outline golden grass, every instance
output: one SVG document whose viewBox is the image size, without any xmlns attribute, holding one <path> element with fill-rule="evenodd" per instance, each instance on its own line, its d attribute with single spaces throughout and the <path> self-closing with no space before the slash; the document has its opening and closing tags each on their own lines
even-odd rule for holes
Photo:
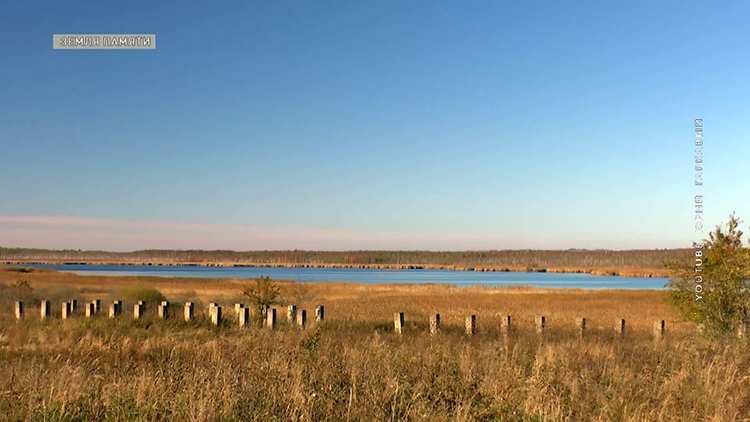
<svg viewBox="0 0 750 422">
<path fill-rule="evenodd" d="M 281 283 L 284 297 L 306 309 L 310 321 L 316 304 L 326 305 L 326 323 L 301 332 L 286 323 L 285 312 L 279 312 L 279 330 L 238 329 L 232 306 L 246 280 L 181 278 L 84 276 L 41 270 L 19 274 L 0 268 L 0 283 L 26 279 L 34 289 L 33 295 L 51 298 L 55 319 L 40 323 L 37 304 L 28 304 L 25 321 L 15 323 L 9 297 L 0 300 L 0 420 L 22 420 L 347 421 L 750 421 L 750 353 L 743 341 L 708 342 L 697 335 L 693 325 L 680 320 L 659 291 L 457 287 L 441 285 L 363 285 L 343 283 Z M 79 315 L 68 321 L 59 320 L 59 301 L 70 299 L 116 298 L 119 290 L 135 284 L 155 287 L 176 303 L 188 297 L 197 302 L 198 320 L 188 323 L 176 317 L 166 321 L 155 321 L 152 306 L 144 320 L 132 320 L 132 304 L 125 303 L 123 316 L 113 320 L 101 316 L 88 320 Z M 203 316 L 208 301 L 216 301 L 225 307 L 225 323 L 213 328 Z M 667 339 L 658 345 L 652 339 L 651 330 L 654 319 L 667 320 Z M 532 330 L 536 315 L 548 316 L 548 337 L 543 344 Z M 512 314 L 516 327 L 506 344 L 500 334 L 500 317 Z M 427 332 L 429 314 L 440 312 L 444 331 L 433 338 Z M 463 334 L 464 317 L 477 314 L 477 334 L 471 339 Z M 574 318 L 588 317 L 589 333 L 583 341 L 575 335 Z M 627 338 L 617 340 L 613 331 L 615 318 L 627 319 Z M 405 312 L 404 335 L 393 333 L 393 312 Z"/>
</svg>

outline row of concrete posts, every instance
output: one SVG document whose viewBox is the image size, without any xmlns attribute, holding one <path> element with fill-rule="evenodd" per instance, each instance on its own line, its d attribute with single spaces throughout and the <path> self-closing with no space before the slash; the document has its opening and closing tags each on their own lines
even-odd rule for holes
<svg viewBox="0 0 750 422">
<path fill-rule="evenodd" d="M 304 328 L 307 324 L 307 310 L 298 310 L 296 305 L 289 305 L 287 309 L 287 318 L 290 323 Z M 236 303 L 235 308 L 240 328 L 250 326 L 250 308 L 245 307 L 243 303 Z M 77 299 L 61 303 L 61 319 L 69 319 L 77 310 L 78 304 Z M 222 308 L 216 303 L 209 303 L 209 316 L 213 325 L 219 325 L 222 320 Z M 85 315 L 90 318 L 101 312 L 101 301 L 97 299 L 85 305 Z M 276 326 L 276 308 L 270 308 L 265 311 L 265 325 L 273 330 Z M 118 300 L 109 305 L 109 317 L 114 318 L 122 314 L 122 301 Z M 195 319 L 194 302 L 186 302 L 184 306 L 184 318 L 186 322 Z M 134 319 L 140 319 L 144 317 L 146 304 L 144 301 L 139 301 L 134 305 L 133 314 Z M 168 310 L 170 305 L 169 301 L 163 301 L 158 305 L 157 312 L 158 319 L 166 319 L 169 315 Z M 41 320 L 50 319 L 50 300 L 42 300 L 40 306 Z M 20 321 L 24 319 L 24 305 L 20 301 L 15 303 L 15 318 Z M 322 323 L 324 319 L 324 306 L 320 305 L 315 308 L 315 323 Z"/>
<path fill-rule="evenodd" d="M 653 330 L 655 340 L 661 340 L 665 337 L 666 325 L 664 320 L 655 320 Z M 430 334 L 435 335 L 439 333 L 440 329 L 440 314 L 432 314 L 429 319 L 429 326 Z M 467 335 L 471 336 L 475 334 L 476 330 L 476 315 L 468 315 L 465 320 L 465 331 Z M 394 315 L 394 331 L 398 334 L 402 334 L 405 325 L 403 312 L 396 312 Z M 543 335 L 546 333 L 548 320 L 546 316 L 537 316 L 535 319 L 535 327 L 538 334 Z M 577 331 L 579 336 L 583 339 L 586 335 L 587 325 L 587 319 L 578 317 L 575 321 Z M 512 317 L 509 315 L 504 315 L 501 321 L 501 331 L 504 336 L 508 335 L 512 326 Z M 618 335 L 624 337 L 626 325 L 625 319 L 615 319 L 614 331 Z"/>
</svg>

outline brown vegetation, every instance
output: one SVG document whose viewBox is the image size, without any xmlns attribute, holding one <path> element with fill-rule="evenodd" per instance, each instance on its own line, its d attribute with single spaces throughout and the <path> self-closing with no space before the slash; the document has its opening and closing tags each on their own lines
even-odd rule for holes
<svg viewBox="0 0 750 422">
<path fill-rule="evenodd" d="M 333 421 L 412 420 L 439 421 L 744 421 L 750 414 L 750 354 L 744 341 L 707 342 L 696 334 L 694 323 L 684 322 L 665 301 L 666 291 L 457 287 L 441 285 L 361 285 L 342 283 L 279 283 L 281 304 L 297 303 L 310 314 L 316 304 L 326 305 L 326 324 L 300 332 L 285 323 L 285 312 L 280 314 L 279 330 L 238 329 L 231 304 L 242 301 L 241 293 L 253 280 L 81 276 L 45 270 L 15 271 L 0 268 L 0 283 L 6 287 L 0 294 L 0 413 L 9 420 L 125 420 L 269 421 L 276 420 Z M 132 284 L 159 289 L 173 304 L 189 299 L 196 302 L 196 314 L 205 314 L 207 302 L 216 301 L 225 308 L 226 322 L 213 328 L 203 317 L 189 324 L 178 318 L 158 322 L 151 307 L 145 319 L 133 321 L 127 301 L 124 315 L 113 320 L 100 316 L 88 321 L 80 315 L 66 322 L 59 319 L 59 302 L 73 298 L 112 300 Z M 29 302 L 24 322 L 14 322 L 12 301 L 22 295 L 29 300 L 51 299 L 54 319 L 40 323 L 37 303 Z M 548 339 L 540 344 L 532 326 L 536 315 L 547 315 Z M 655 318 L 668 322 L 665 342 L 655 345 L 651 332 Z M 517 327 L 506 344 L 500 334 L 501 316 L 509 313 Z M 433 339 L 427 331 L 429 315 L 439 311 L 443 331 Z M 465 316 L 477 315 L 477 333 L 472 339 L 462 334 Z M 575 334 L 575 317 L 586 317 L 589 335 L 581 340 Z M 614 334 L 615 318 L 627 319 L 627 338 L 618 340 Z M 405 312 L 403 336 L 393 333 L 393 312 Z"/>
</svg>

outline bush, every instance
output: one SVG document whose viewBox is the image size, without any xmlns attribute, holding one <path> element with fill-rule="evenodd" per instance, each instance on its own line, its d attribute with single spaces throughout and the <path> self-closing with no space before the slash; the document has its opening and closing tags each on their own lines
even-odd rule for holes
<svg viewBox="0 0 750 422">
<path fill-rule="evenodd" d="M 712 337 L 720 336 L 736 329 L 745 332 L 750 324 L 749 312 L 750 308 L 750 250 L 742 247 L 742 231 L 737 229 L 741 221 L 731 214 L 725 233 L 719 225 L 710 235 L 710 239 L 704 240 L 701 248 L 696 247 L 693 259 L 688 262 L 673 262 L 668 265 L 672 273 L 672 278 L 666 285 L 670 290 L 668 298 L 671 303 L 676 306 L 685 318 L 702 326 L 704 333 Z"/>
<path fill-rule="evenodd" d="M 144 301 L 147 303 L 159 303 L 166 300 L 166 297 L 156 288 L 145 286 L 134 286 L 120 292 L 121 298 L 127 301 Z"/>
<path fill-rule="evenodd" d="M 272 305 L 277 304 L 280 297 L 280 289 L 274 281 L 268 276 L 262 276 L 255 280 L 255 285 L 247 288 L 243 290 L 242 295 L 248 298 L 255 307 L 256 309 L 256 316 L 261 322 L 265 316 L 267 311 Z"/>
</svg>

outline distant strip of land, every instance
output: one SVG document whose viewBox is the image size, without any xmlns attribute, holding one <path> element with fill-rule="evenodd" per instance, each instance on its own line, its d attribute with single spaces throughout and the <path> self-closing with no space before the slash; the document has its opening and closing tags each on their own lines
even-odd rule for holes
<svg viewBox="0 0 750 422">
<path fill-rule="evenodd" d="M 317 268 L 349 268 L 395 270 L 414 269 L 493 272 L 527 272 L 578 273 L 607 276 L 644 277 L 666 277 L 670 274 L 665 267 L 665 263 L 690 259 L 690 249 L 632 250 L 622 251 L 600 250 L 514 250 L 447 252 L 417 251 L 358 251 L 340 252 L 318 251 L 254 251 L 246 252 L 224 251 L 200 251 L 150 250 L 127 252 L 88 251 L 0 248 L 0 263 L 15 265 L 118 265 L 237 267 L 294 267 Z"/>
</svg>

